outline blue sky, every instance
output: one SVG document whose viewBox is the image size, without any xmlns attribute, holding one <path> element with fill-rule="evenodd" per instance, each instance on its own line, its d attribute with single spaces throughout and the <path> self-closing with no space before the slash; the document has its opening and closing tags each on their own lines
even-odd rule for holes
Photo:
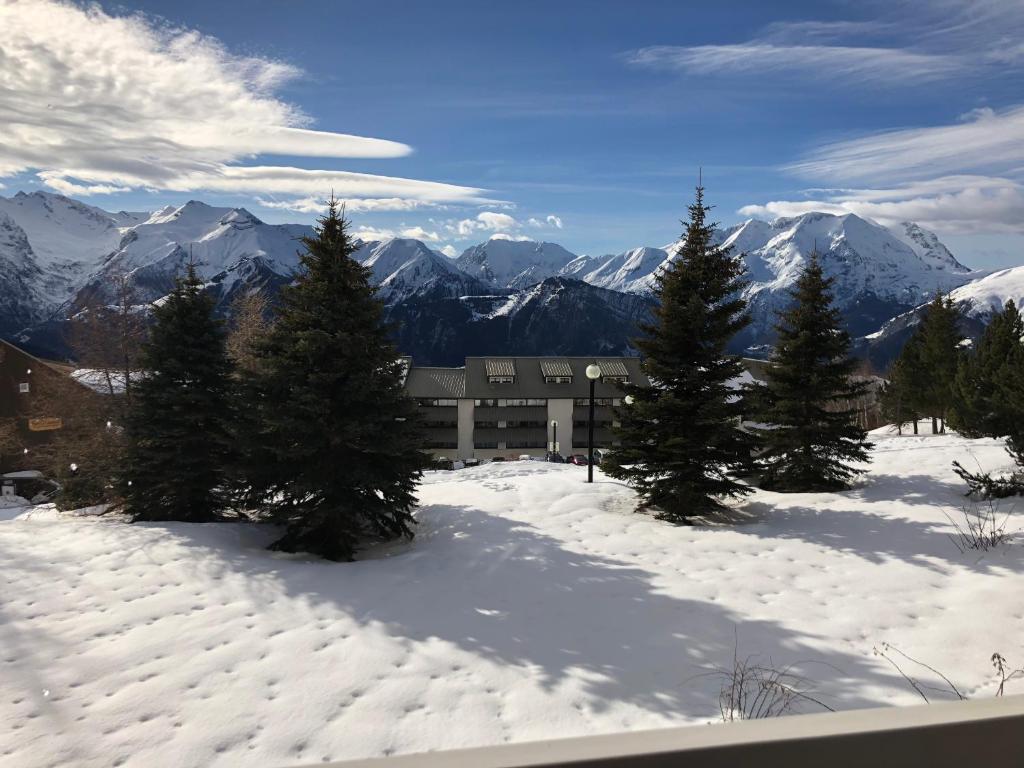
<svg viewBox="0 0 1024 768">
<path fill-rule="evenodd" d="M 6 195 L 18 189 L 53 188 L 107 209 L 147 209 L 195 198 L 218 204 L 244 205 L 267 221 L 309 221 L 332 186 L 347 200 L 354 223 L 368 235 L 416 235 L 450 254 L 495 235 L 554 240 L 579 253 L 605 253 L 674 240 L 700 166 L 716 217 L 724 223 L 812 210 L 852 211 L 887 223 L 910 218 L 934 229 L 962 260 L 979 268 L 1024 263 L 1024 7 L 1009 0 L 930 0 L 926 2 L 518 2 L 514 3 L 374 1 L 104 3 L 94 9 L 44 0 L 18 0 L 0 10 L 0 51 L 23 68 L 0 84 L 13 94 L 0 118 L 16 128 L 0 152 L 0 179 Z"/>
</svg>

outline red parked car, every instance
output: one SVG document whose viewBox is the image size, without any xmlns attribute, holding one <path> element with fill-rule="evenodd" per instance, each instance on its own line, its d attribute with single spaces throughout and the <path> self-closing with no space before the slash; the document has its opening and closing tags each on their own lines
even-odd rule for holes
<svg viewBox="0 0 1024 768">
<path fill-rule="evenodd" d="M 566 463 L 573 464 L 579 466 L 587 466 L 588 462 L 586 456 L 581 454 L 577 454 L 571 456 L 566 459 Z"/>
</svg>

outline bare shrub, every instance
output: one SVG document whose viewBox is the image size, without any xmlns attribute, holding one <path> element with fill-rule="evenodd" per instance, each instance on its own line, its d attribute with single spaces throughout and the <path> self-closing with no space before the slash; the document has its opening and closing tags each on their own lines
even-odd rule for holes
<svg viewBox="0 0 1024 768">
<path fill-rule="evenodd" d="M 961 520 L 943 512 L 955 529 L 955 533 L 948 536 L 961 553 L 971 550 L 988 551 L 1002 544 L 1011 538 L 1013 533 L 1006 529 L 1012 509 L 1004 514 L 1000 510 L 997 502 L 992 498 L 988 498 L 981 502 L 971 502 L 961 507 Z"/>
<path fill-rule="evenodd" d="M 707 674 L 721 681 L 719 697 L 720 713 L 723 721 L 762 719 L 798 713 L 805 704 L 829 711 L 835 710 L 816 696 L 812 681 L 795 671 L 797 664 L 777 668 L 769 658 L 766 664 L 759 662 L 757 655 L 740 658 L 736 642 L 731 667 L 716 667 Z"/>
<path fill-rule="evenodd" d="M 999 697 L 1003 696 L 1005 685 L 1007 682 L 1024 677 L 1024 669 L 1021 668 L 1013 669 L 1002 655 L 997 652 L 992 655 L 991 660 L 996 673 L 999 677 L 999 684 L 995 696 Z"/>
<path fill-rule="evenodd" d="M 934 668 L 909 656 L 891 644 L 884 642 L 879 646 L 873 648 L 873 654 L 886 660 L 903 678 L 914 691 L 919 694 L 926 703 L 931 703 L 926 692 L 953 694 L 957 699 L 962 700 L 966 698 L 949 678 Z M 897 655 L 904 660 L 927 670 L 931 672 L 944 681 L 945 686 L 939 687 L 926 684 L 907 673 L 892 656 Z"/>
</svg>

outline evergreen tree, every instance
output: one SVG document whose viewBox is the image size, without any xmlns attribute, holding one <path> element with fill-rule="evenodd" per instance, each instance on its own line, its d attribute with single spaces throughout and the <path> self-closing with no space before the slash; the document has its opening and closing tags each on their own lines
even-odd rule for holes
<svg viewBox="0 0 1024 768">
<path fill-rule="evenodd" d="M 773 427 L 759 431 L 765 448 L 758 460 L 762 463 L 762 480 L 765 487 L 782 491 L 819 491 L 845 488 L 851 478 L 863 471 L 850 466 L 851 462 L 868 461 L 866 433 L 856 422 L 857 410 L 844 409 L 841 402 L 863 397 L 868 383 L 852 378 L 858 362 L 849 357 L 850 337 L 840 326 L 840 313 L 834 305 L 831 289 L 834 279 L 825 277 L 817 254 L 813 252 L 792 293 L 793 304 L 778 315 L 776 351 L 766 373 L 767 380 L 763 400 L 765 407 L 759 419 Z"/>
<path fill-rule="evenodd" d="M 635 341 L 644 358 L 642 365 L 653 386 L 625 385 L 624 391 L 634 402 L 619 410 L 618 447 L 603 466 L 609 475 L 630 482 L 640 494 L 643 505 L 658 509 L 657 518 L 684 524 L 691 518 L 721 510 L 724 498 L 739 496 L 751 490 L 734 479 L 735 471 L 749 467 L 753 438 L 738 428 L 743 406 L 727 383 L 743 372 L 739 358 L 726 353 L 727 344 L 749 321 L 740 293 L 744 285 L 742 258 L 713 243 L 715 224 L 708 221 L 703 187 L 698 185 L 682 242 L 671 265 L 657 277 L 655 323 L 642 326 L 643 337 Z"/>
<path fill-rule="evenodd" d="M 263 340 L 255 341 L 255 359 L 248 372 L 258 428 L 246 457 L 249 502 L 263 506 L 270 519 L 286 526 L 284 536 L 270 546 L 275 550 L 312 552 L 334 560 L 350 560 L 361 543 L 412 535 L 414 495 L 424 461 L 415 402 L 406 396 L 402 385 L 403 366 L 383 324 L 383 305 L 370 282 L 370 271 L 351 258 L 356 248 L 338 204 L 332 200 L 327 215 L 319 220 L 314 236 L 303 239 L 302 269 L 293 285 L 283 288 L 274 323 Z"/>
<path fill-rule="evenodd" d="M 919 433 L 918 423 L 922 413 L 922 400 L 927 374 L 921 363 L 921 336 L 916 332 L 904 345 L 899 355 L 891 364 L 888 375 L 888 382 L 883 390 L 881 406 L 885 416 L 897 425 L 901 435 L 903 425 L 909 422 L 913 423 L 913 431 L 915 435 Z"/>
<path fill-rule="evenodd" d="M 125 511 L 135 520 L 169 520 L 204 522 L 216 519 L 224 508 L 224 466 L 227 453 L 226 422 L 228 373 L 222 324 L 213 317 L 214 301 L 202 291 L 202 285 L 191 264 L 184 279 L 179 279 L 166 300 L 153 308 L 153 324 L 139 360 L 144 373 L 137 382 L 127 417 L 127 454 L 123 488 Z"/>
<path fill-rule="evenodd" d="M 953 403 L 955 381 L 961 353 L 960 344 L 964 338 L 960 328 L 960 311 L 956 304 L 948 297 L 938 294 L 927 307 L 924 318 L 918 330 L 919 340 L 919 369 L 916 373 L 920 377 L 922 386 L 919 393 L 921 406 L 932 419 L 932 433 L 944 432 L 946 420 Z"/>
<path fill-rule="evenodd" d="M 970 353 L 962 355 L 954 383 L 954 406 L 950 422 L 957 431 L 969 437 L 1005 436 L 1012 422 L 1012 414 L 1003 382 L 1013 378 L 1012 368 L 1021 347 L 1021 341 L 1024 336 L 1024 322 L 1012 299 L 1006 303 L 1002 312 L 994 316 L 975 347 Z"/>
</svg>

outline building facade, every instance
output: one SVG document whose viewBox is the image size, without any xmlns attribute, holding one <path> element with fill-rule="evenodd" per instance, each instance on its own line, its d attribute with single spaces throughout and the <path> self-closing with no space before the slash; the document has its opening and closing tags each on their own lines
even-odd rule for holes
<svg viewBox="0 0 1024 768">
<path fill-rule="evenodd" d="M 36 468 L 36 452 L 57 438 L 67 425 L 68 390 L 82 388 L 70 379 L 71 367 L 39 359 L 0 339 L 0 473 Z"/>
<path fill-rule="evenodd" d="M 428 451 L 436 457 L 455 459 L 491 459 L 495 457 L 542 456 L 550 449 L 563 455 L 586 453 L 589 398 L 589 381 L 584 373 L 588 365 L 597 364 L 603 374 L 595 385 L 595 448 L 614 447 L 615 408 L 622 406 L 620 383 L 648 384 L 637 358 L 553 357 L 491 357 L 466 359 L 464 368 L 420 367 L 410 363 L 405 384 L 407 392 L 420 404 Z"/>
</svg>

